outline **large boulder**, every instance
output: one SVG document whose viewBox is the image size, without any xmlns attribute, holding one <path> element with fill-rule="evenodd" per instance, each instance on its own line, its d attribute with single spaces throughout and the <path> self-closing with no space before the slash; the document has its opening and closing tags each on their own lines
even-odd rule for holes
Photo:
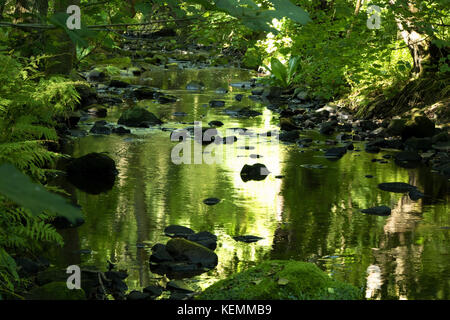
<svg viewBox="0 0 450 320">
<path fill-rule="evenodd" d="M 218 258 L 216 254 L 211 250 L 199 244 L 192 241 L 187 240 L 183 238 L 173 238 L 167 242 L 166 247 L 168 253 L 177 261 L 184 261 L 194 265 L 203 267 L 208 268 L 214 268 L 218 263 Z"/>
<path fill-rule="evenodd" d="M 134 107 L 134 108 L 126 110 L 121 116 L 118 121 L 118 125 L 123 125 L 131 127 L 147 127 L 153 125 L 158 125 L 162 124 L 162 121 L 156 117 L 153 113 L 150 112 L 145 109 L 138 107 Z"/>
<path fill-rule="evenodd" d="M 410 120 L 406 122 L 405 127 L 401 135 L 403 140 L 405 140 L 411 137 L 421 138 L 428 137 L 432 137 L 435 132 L 435 125 L 430 119 L 425 116 L 419 116 L 415 116 Z"/>
<path fill-rule="evenodd" d="M 229 278 L 216 282 L 195 298 L 199 300 L 312 300 L 354 300 L 362 298 L 361 291 L 357 288 L 349 284 L 334 280 L 312 263 L 294 261 L 272 260 L 263 262 L 258 265 L 243 272 L 234 275 Z"/>
<path fill-rule="evenodd" d="M 114 160 L 105 154 L 99 153 L 91 153 L 84 156 L 72 160 L 67 167 L 67 176 L 69 181 L 78 188 L 88 193 L 97 194 L 110 190 L 113 186 L 118 172 Z"/>
</svg>

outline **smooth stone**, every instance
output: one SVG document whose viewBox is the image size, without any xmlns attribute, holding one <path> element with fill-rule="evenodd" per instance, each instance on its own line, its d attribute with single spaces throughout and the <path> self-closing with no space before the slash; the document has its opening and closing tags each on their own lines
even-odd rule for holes
<svg viewBox="0 0 450 320">
<path fill-rule="evenodd" d="M 410 199 L 414 201 L 418 200 L 424 197 L 425 195 L 419 191 L 417 190 L 412 190 L 408 193 L 410 198 Z"/>
<path fill-rule="evenodd" d="M 362 214 L 363 213 L 374 215 L 386 216 L 391 214 L 391 210 L 389 207 L 385 206 L 378 206 L 370 208 L 361 210 Z"/>
<path fill-rule="evenodd" d="M 210 121 L 208 124 L 209 126 L 214 127 L 221 127 L 225 124 L 223 122 L 216 120 L 212 120 L 214 121 Z"/>
<path fill-rule="evenodd" d="M 200 244 L 187 240 L 183 238 L 173 238 L 166 243 L 166 248 L 169 253 L 176 261 L 181 262 L 187 262 L 191 264 L 195 265 L 199 268 L 212 268 L 218 265 L 218 256 L 211 250 Z"/>
<path fill-rule="evenodd" d="M 406 183 L 400 182 L 393 182 L 391 183 L 382 183 L 378 185 L 378 188 L 384 191 L 392 192 L 397 193 L 405 193 L 417 189 L 417 187 L 411 185 Z"/>
<path fill-rule="evenodd" d="M 347 151 L 347 148 L 345 147 L 335 147 L 337 148 L 332 148 L 328 149 L 325 153 L 325 157 L 330 158 L 336 158 L 338 159 L 345 155 Z"/>
<path fill-rule="evenodd" d="M 217 198 L 208 198 L 204 200 L 203 201 L 204 204 L 212 206 L 213 205 L 218 204 L 221 200 Z"/>
<path fill-rule="evenodd" d="M 264 238 L 256 236 L 250 235 L 246 235 L 242 236 L 237 236 L 233 237 L 234 240 L 240 242 L 251 243 L 256 242 L 260 240 L 264 239 Z"/>
<path fill-rule="evenodd" d="M 207 231 L 204 231 L 188 236 L 185 238 L 190 241 L 195 242 L 211 250 L 215 250 L 217 246 L 217 236 Z"/>
<path fill-rule="evenodd" d="M 166 262 L 170 262 L 174 260 L 171 255 L 167 252 L 166 247 L 165 245 L 161 244 L 158 243 L 153 246 L 151 250 L 152 250 L 152 254 L 150 257 L 150 261 L 153 262 L 157 263 Z"/>
<path fill-rule="evenodd" d="M 170 225 L 164 229 L 164 233 L 168 236 L 173 237 L 184 237 L 195 233 L 193 230 L 187 227 L 176 225 Z"/>
<path fill-rule="evenodd" d="M 402 151 L 404 152 L 400 152 L 394 155 L 394 159 L 397 161 L 404 162 L 420 162 L 422 159 L 420 155 L 416 152 L 408 151 Z"/>
<path fill-rule="evenodd" d="M 268 176 L 270 172 L 269 171 L 265 165 L 260 163 L 257 163 L 253 165 L 244 165 L 240 173 L 241 179 L 245 182 L 252 180 L 259 181 L 263 180 Z"/>
<path fill-rule="evenodd" d="M 213 108 L 222 107 L 226 106 L 225 105 L 225 101 L 213 100 L 209 102 L 209 106 Z"/>
</svg>

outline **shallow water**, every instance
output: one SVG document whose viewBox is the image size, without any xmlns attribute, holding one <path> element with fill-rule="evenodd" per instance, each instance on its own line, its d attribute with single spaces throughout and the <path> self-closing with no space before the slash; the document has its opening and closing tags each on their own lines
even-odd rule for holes
<svg viewBox="0 0 450 320">
<path fill-rule="evenodd" d="M 130 289 L 139 289 L 159 280 L 160 276 L 149 272 L 150 247 L 157 242 L 165 243 L 168 239 L 163 233 L 165 227 L 172 224 L 187 226 L 197 231 L 209 231 L 217 235 L 219 264 L 215 269 L 189 280 L 192 287 L 205 288 L 216 281 L 267 259 L 290 259 L 313 262 L 334 277 L 351 283 L 360 288 L 368 298 L 385 299 L 450 299 L 450 246 L 449 181 L 426 168 L 406 169 L 396 166 L 390 158 L 386 164 L 370 161 L 394 151 L 383 151 L 378 154 L 350 151 L 341 160 L 331 161 L 323 157 L 325 144 L 318 143 L 307 149 L 280 143 L 273 137 L 261 137 L 256 134 L 279 129 L 270 110 L 246 98 L 240 103 L 234 100 L 235 93 L 249 94 L 248 90 L 229 86 L 233 82 L 249 80 L 252 76 L 249 72 L 236 69 L 204 69 L 200 70 L 166 71 L 144 75 L 134 82 L 154 86 L 181 99 L 176 103 L 161 105 L 151 101 L 139 102 L 167 122 L 161 127 L 178 128 L 192 126 L 181 122 L 201 121 L 204 127 L 210 120 L 220 120 L 226 125 L 218 130 L 223 134 L 230 128 L 243 127 L 253 130 L 253 135 L 237 135 L 237 143 L 224 146 L 222 162 L 213 164 L 173 164 L 171 158 L 172 150 L 179 143 L 170 141 L 170 132 L 157 129 L 133 129 L 133 135 L 89 136 L 76 141 L 71 154 L 76 157 L 92 152 L 107 152 L 115 161 L 120 173 L 112 190 L 99 195 L 90 195 L 75 189 L 74 197 L 83 208 L 86 223 L 78 229 L 63 230 L 66 244 L 59 256 L 59 264 L 95 265 L 104 269 L 108 259 L 129 272 L 127 283 Z M 381 191 L 376 186 L 383 182 L 405 182 L 415 185 L 427 196 L 414 202 L 406 195 Z M 260 162 L 266 165 L 271 173 L 264 181 L 243 182 L 239 176 L 243 165 Z M 223 114 L 223 109 L 234 106 L 251 106 L 264 114 L 251 119 L 239 119 Z M 358 210 L 378 205 L 387 205 L 393 209 L 390 217 L 365 215 Z M 249 244 L 234 241 L 232 236 L 248 234 L 263 237 L 261 241 Z M 183 90 L 188 81 L 204 81 L 206 88 L 202 93 Z M 213 99 L 226 100 L 226 108 L 212 108 L 203 106 Z M 120 116 L 121 107 L 113 107 L 106 120 L 113 122 Z M 314 131 L 303 131 L 302 136 L 324 141 L 325 137 Z M 213 206 L 204 205 L 203 200 L 210 197 L 220 198 L 222 202 Z M 218 94 L 213 91 L 219 87 L 229 88 L 229 94 Z M 323 168 L 309 168 L 304 164 L 322 164 Z M 74 253 L 82 249 L 91 249 L 91 254 Z M 173 116 L 174 112 L 186 112 L 186 117 Z M 251 153 L 261 155 L 259 159 L 250 158 Z M 363 144 L 355 143 L 355 147 L 364 150 Z M 147 244 L 146 248 L 138 248 L 135 244 Z M 252 150 L 242 149 L 244 145 L 253 146 Z M 369 173 L 375 178 L 365 178 Z"/>
</svg>

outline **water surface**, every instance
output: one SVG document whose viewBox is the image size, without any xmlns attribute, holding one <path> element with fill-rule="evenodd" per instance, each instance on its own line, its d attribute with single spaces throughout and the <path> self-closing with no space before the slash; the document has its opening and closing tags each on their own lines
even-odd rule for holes
<svg viewBox="0 0 450 320">
<path fill-rule="evenodd" d="M 233 82 L 249 80 L 252 76 L 249 72 L 237 69 L 186 70 L 170 70 L 144 75 L 133 82 L 154 86 L 181 99 L 176 103 L 161 105 L 151 101 L 138 102 L 165 120 L 164 128 L 184 128 L 194 121 L 201 121 L 204 127 L 210 120 L 220 120 L 226 124 L 219 131 L 223 134 L 231 128 L 249 128 L 253 135 L 237 135 L 239 140 L 235 144 L 225 146 L 222 164 L 172 164 L 171 153 L 177 142 L 170 141 L 170 132 L 158 129 L 133 129 L 133 135 L 89 136 L 76 141 L 71 154 L 76 157 L 93 152 L 107 152 L 115 161 L 120 173 L 112 191 L 92 196 L 76 189 L 74 196 L 83 208 L 87 222 L 78 229 L 63 231 L 67 243 L 60 257 L 61 265 L 77 263 L 105 268 L 107 259 L 117 264 L 119 269 L 127 269 L 130 275 L 126 282 L 131 289 L 140 289 L 159 280 L 160 276 L 149 272 L 149 260 L 152 245 L 159 242 L 165 243 L 168 239 L 163 233 L 165 227 L 172 224 L 188 226 L 196 231 L 209 231 L 217 235 L 219 264 L 215 269 L 189 280 L 193 287 L 205 288 L 215 282 L 267 259 L 290 259 L 313 262 L 335 278 L 349 282 L 360 288 L 369 299 L 450 299 L 450 250 L 449 181 L 425 168 L 407 169 L 396 166 L 391 159 L 386 164 L 370 161 L 393 152 L 385 150 L 378 154 L 352 151 L 336 162 L 323 158 L 324 137 L 314 131 L 304 131 L 301 135 L 322 141 L 304 150 L 297 146 L 277 143 L 274 137 L 261 137 L 256 134 L 279 129 L 276 125 L 277 116 L 263 106 L 245 97 L 241 103 L 234 100 L 235 93 L 249 94 L 248 90 L 229 86 Z M 250 106 L 264 114 L 251 119 L 239 119 L 223 114 L 223 109 L 204 106 L 212 99 L 226 100 L 226 106 Z M 379 190 L 376 185 L 383 182 L 405 182 L 415 185 L 427 195 L 424 199 L 413 201 L 406 195 L 391 193 Z M 243 182 L 240 177 L 242 166 L 259 162 L 265 164 L 272 173 L 263 181 Z M 378 205 L 388 205 L 393 209 L 390 217 L 363 215 L 359 210 Z M 264 237 L 260 242 L 249 244 L 233 241 L 233 236 L 246 234 Z M 201 93 L 183 90 L 189 81 L 203 81 L 207 87 Z M 118 119 L 123 107 L 113 107 L 109 112 L 107 120 L 112 122 Z M 221 203 L 211 207 L 202 203 L 208 197 L 221 198 Z M 214 93 L 219 86 L 231 90 L 227 95 Z M 89 256 L 73 252 L 87 248 L 93 251 Z M 323 169 L 307 168 L 304 164 L 322 164 Z M 186 112 L 186 117 L 175 117 L 173 112 Z M 135 244 L 147 244 L 147 248 L 138 248 Z M 355 144 L 356 148 L 364 150 L 363 144 Z M 251 158 L 252 153 L 260 155 L 259 159 Z M 247 151 L 243 146 L 250 146 L 255 148 Z"/>
</svg>

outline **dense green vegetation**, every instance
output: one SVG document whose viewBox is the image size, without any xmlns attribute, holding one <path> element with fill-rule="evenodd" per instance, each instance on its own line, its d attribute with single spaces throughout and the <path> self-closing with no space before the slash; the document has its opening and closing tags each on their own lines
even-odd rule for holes
<svg viewBox="0 0 450 320">
<path fill-rule="evenodd" d="M 118 46 L 128 32 L 145 28 L 147 32 L 173 30 L 177 40 L 160 43 L 160 51 L 146 57 L 149 63 L 165 59 L 166 52 L 184 48 L 188 44 L 200 45 L 210 52 L 210 60 L 217 64 L 231 64 L 266 72 L 261 82 L 286 89 L 304 90 L 312 97 L 328 101 L 338 101 L 364 116 L 402 115 L 411 111 L 432 112 L 439 114 L 433 106 L 438 105 L 448 111 L 449 76 L 450 72 L 448 0 L 382 0 L 376 1 L 348 0 L 190 0 L 184 1 L 110 0 L 0 0 L 0 173 L 0 298 L 15 296 L 16 289 L 23 285 L 12 257 L 19 254 L 32 256 L 49 243 L 62 245 L 62 238 L 48 222 L 56 214 L 72 219 L 80 216 L 80 211 L 55 194 L 62 191 L 48 185 L 48 180 L 56 171 L 55 161 L 65 156 L 59 152 L 58 122 L 66 122 L 80 104 L 79 87 L 87 84 L 78 72 L 96 68 L 116 75 L 122 67 L 131 65 L 130 53 Z M 72 4 L 80 5 L 82 24 L 80 30 L 69 30 L 65 23 L 69 17 L 65 10 Z M 380 26 L 376 29 L 369 28 L 367 10 L 371 4 L 381 7 Z M 8 182 L 11 178 L 21 182 L 16 192 Z M 49 200 L 35 203 L 36 197 Z"/>
</svg>

